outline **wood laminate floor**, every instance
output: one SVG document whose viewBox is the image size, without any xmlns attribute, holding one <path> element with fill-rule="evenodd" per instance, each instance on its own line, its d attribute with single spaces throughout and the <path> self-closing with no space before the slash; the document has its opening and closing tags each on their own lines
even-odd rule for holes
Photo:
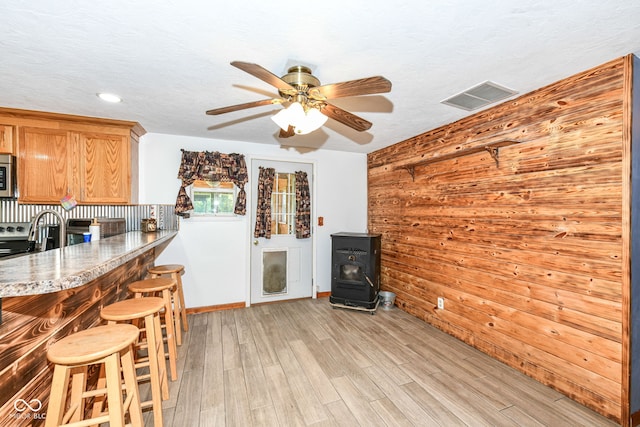
<svg viewBox="0 0 640 427">
<path fill-rule="evenodd" d="M 179 379 L 170 383 L 170 399 L 163 403 L 164 425 L 168 427 L 242 426 L 573 426 L 615 426 L 611 421 L 398 309 L 378 310 L 375 316 L 365 312 L 332 308 L 327 299 L 293 301 L 189 316 L 190 328 L 179 351 Z M 146 425 L 153 426 L 152 413 L 145 413 Z"/>
</svg>

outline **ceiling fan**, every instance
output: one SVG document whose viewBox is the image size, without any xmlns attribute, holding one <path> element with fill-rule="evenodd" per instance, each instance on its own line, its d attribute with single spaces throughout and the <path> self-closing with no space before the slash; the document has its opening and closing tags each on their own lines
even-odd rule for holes
<svg viewBox="0 0 640 427">
<path fill-rule="evenodd" d="M 378 76 L 325 85 L 321 85 L 319 79 L 313 75 L 309 68 L 301 65 L 297 65 L 289 68 L 288 73 L 280 78 L 261 66 L 256 64 L 238 61 L 234 61 L 230 64 L 252 75 L 277 88 L 280 97 L 262 100 L 214 109 L 206 111 L 206 115 L 216 115 L 261 106 L 273 104 L 284 104 L 288 107 L 271 118 L 281 127 L 279 135 L 282 139 L 297 134 L 305 134 L 317 129 L 323 125 L 327 118 L 331 118 L 345 125 L 358 131 L 365 131 L 372 127 L 372 123 L 330 103 L 326 100 L 337 98 L 390 92 L 392 83 L 384 77 Z"/>
</svg>

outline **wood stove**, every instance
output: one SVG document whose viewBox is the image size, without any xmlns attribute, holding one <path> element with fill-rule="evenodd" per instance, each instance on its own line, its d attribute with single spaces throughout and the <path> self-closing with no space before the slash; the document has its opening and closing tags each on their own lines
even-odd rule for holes
<svg viewBox="0 0 640 427">
<path fill-rule="evenodd" d="M 354 233 L 340 232 L 332 235 L 332 274 L 330 303 L 335 304 L 372 309 L 376 307 L 380 285 L 380 268 L 381 234 Z"/>
</svg>

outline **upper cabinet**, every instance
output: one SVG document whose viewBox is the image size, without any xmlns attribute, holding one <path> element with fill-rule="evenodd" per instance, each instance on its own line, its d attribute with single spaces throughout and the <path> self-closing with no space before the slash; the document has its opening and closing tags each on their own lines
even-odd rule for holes
<svg viewBox="0 0 640 427">
<path fill-rule="evenodd" d="M 137 166 L 138 152 L 138 139 L 145 131 L 136 123 L 130 122 L 18 110 L 0 109 L 0 122 L 10 124 L 18 133 L 13 151 L 17 158 L 18 202 L 23 203 L 46 204 L 57 204 L 66 196 L 72 196 L 80 204 L 137 204 L 138 172 Z"/>
<path fill-rule="evenodd" d="M 77 141 L 77 145 L 79 173 L 79 182 L 77 186 L 80 190 L 80 199 L 84 202 L 91 204 L 115 204 L 128 203 L 131 198 L 131 190 L 129 137 L 120 135 L 89 133 L 78 133 L 73 136 Z"/>
<path fill-rule="evenodd" d="M 8 125 L 0 124 L 0 154 L 14 154 L 14 126 Z"/>
<path fill-rule="evenodd" d="M 17 162 L 18 178 L 19 200 L 26 203 L 58 203 L 67 193 L 72 191 L 70 178 L 71 168 L 68 159 L 73 151 L 69 139 L 69 132 L 65 130 L 25 127 L 21 127 L 19 137 L 19 149 Z"/>
</svg>

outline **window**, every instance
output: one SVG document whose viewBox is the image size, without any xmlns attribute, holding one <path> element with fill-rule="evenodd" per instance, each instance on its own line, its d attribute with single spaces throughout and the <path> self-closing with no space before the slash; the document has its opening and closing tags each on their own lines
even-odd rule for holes
<svg viewBox="0 0 640 427">
<path fill-rule="evenodd" d="M 200 180 L 196 180 L 192 186 L 191 191 L 191 197 L 194 208 L 193 215 L 202 216 L 234 216 L 234 210 L 237 190 L 233 183 L 229 182 L 215 182 Z"/>
</svg>

